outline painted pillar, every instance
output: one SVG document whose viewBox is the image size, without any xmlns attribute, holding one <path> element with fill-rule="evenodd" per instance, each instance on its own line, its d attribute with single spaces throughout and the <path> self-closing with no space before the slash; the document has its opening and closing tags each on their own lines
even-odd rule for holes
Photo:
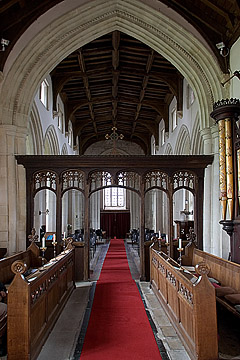
<svg viewBox="0 0 240 360">
<path fill-rule="evenodd" d="M 222 206 L 222 219 L 219 223 L 223 225 L 223 230 L 225 230 L 230 237 L 230 246 L 231 250 L 229 255 L 231 260 L 236 262 L 240 262 L 240 252 L 239 254 L 240 242 L 239 236 L 240 230 L 238 224 L 239 213 L 238 194 L 239 187 L 238 172 L 238 166 L 236 153 L 235 150 L 240 148 L 238 143 L 239 133 L 239 129 L 237 130 L 236 124 L 240 124 L 238 118 L 240 114 L 240 103 L 239 99 L 224 99 L 215 103 L 211 115 L 218 125 L 219 131 L 219 152 L 220 192 L 220 198 Z"/>
</svg>

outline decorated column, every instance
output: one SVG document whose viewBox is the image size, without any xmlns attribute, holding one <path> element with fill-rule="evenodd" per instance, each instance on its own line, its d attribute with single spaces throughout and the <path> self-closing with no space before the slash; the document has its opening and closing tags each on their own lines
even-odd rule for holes
<svg viewBox="0 0 240 360">
<path fill-rule="evenodd" d="M 219 132 L 219 160 L 220 182 L 220 199 L 222 207 L 222 218 L 220 222 L 223 226 L 223 228 L 231 237 L 231 249 L 230 258 L 234 261 L 239 262 L 240 258 L 239 251 L 236 251 L 239 236 L 237 236 L 238 226 L 236 221 L 239 217 L 239 207 L 238 200 L 239 184 L 238 177 L 239 169 L 237 161 L 238 159 L 237 155 L 238 153 L 236 146 L 237 140 L 239 136 L 238 131 L 238 118 L 240 114 L 240 103 L 239 99 L 225 99 L 227 100 L 222 100 L 215 103 L 213 112 L 211 113 L 211 117 L 215 119 L 218 124 Z"/>
</svg>

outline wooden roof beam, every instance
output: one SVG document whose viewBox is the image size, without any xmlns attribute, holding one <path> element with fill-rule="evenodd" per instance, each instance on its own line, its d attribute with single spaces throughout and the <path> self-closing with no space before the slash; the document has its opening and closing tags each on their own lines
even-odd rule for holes
<svg viewBox="0 0 240 360">
<path fill-rule="evenodd" d="M 90 114 L 92 121 L 94 129 L 96 135 L 97 137 L 97 128 L 95 119 L 94 115 L 93 106 L 91 102 L 91 93 L 89 85 L 88 78 L 86 73 L 86 69 L 84 57 L 82 51 L 82 49 L 79 49 L 78 52 L 78 59 L 80 70 L 84 73 L 83 80 L 86 95 L 89 101 L 89 108 Z"/>
<path fill-rule="evenodd" d="M 116 72 L 119 66 L 119 52 L 120 36 L 120 32 L 115 30 L 112 34 L 112 48 L 113 46 L 112 55 L 112 65 L 114 72 L 113 70 L 112 85 L 112 99 L 113 97 L 112 106 L 112 117 L 113 127 L 117 127 L 117 104 L 118 104 L 116 99 L 118 94 L 118 88 L 119 72 Z"/>
<path fill-rule="evenodd" d="M 228 28 L 231 29 L 233 28 L 234 24 L 232 20 L 231 19 L 231 14 L 226 10 L 228 9 L 223 9 L 223 8 L 219 6 L 221 5 L 217 5 L 213 2 L 208 0 L 201 0 L 204 4 L 216 12 L 224 18 L 225 18 L 227 25 Z"/>
<path fill-rule="evenodd" d="M 176 0 L 171 0 L 171 7 L 182 14 L 182 15 L 185 14 L 185 19 L 186 17 L 189 21 L 191 18 L 191 24 L 194 24 L 194 18 L 201 22 L 202 27 L 203 25 L 210 29 L 220 36 L 227 31 L 226 30 L 221 24 L 220 24 L 213 21 L 211 23 L 208 18 L 203 16 L 201 18 L 201 12 L 200 12 L 198 7 L 191 5 L 191 8 L 189 8 L 185 5 Z"/>
<path fill-rule="evenodd" d="M 148 56 L 146 67 L 146 76 L 145 74 L 142 83 L 142 88 L 139 97 L 139 101 L 135 115 L 135 121 L 134 119 L 132 130 L 131 137 L 132 139 L 133 134 L 134 134 L 137 122 L 138 119 L 140 114 L 142 104 L 141 106 L 141 104 L 144 98 L 145 94 L 145 93 L 149 79 L 149 78 L 148 74 L 150 73 L 154 59 L 154 50 L 151 50 L 151 52 Z"/>
</svg>

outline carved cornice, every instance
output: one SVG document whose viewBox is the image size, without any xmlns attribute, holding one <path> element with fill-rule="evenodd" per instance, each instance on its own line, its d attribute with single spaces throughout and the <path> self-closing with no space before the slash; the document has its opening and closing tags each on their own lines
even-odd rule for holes
<svg viewBox="0 0 240 360">
<path fill-rule="evenodd" d="M 235 98 L 229 98 L 231 99 L 226 98 L 228 99 L 223 99 L 218 101 L 214 103 L 213 108 L 213 110 L 210 116 L 215 119 L 216 122 L 220 121 L 220 120 L 228 118 L 235 119 L 240 115 L 240 100 Z"/>
</svg>

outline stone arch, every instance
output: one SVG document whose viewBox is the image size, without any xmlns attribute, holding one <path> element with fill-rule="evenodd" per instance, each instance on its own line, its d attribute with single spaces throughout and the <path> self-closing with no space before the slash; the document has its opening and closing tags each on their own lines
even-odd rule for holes
<svg viewBox="0 0 240 360">
<path fill-rule="evenodd" d="M 168 143 L 165 149 L 165 155 L 173 155 L 173 151 L 172 147 L 170 143 Z"/>
<path fill-rule="evenodd" d="M 44 151 L 45 155 L 59 155 L 60 153 L 58 140 L 57 136 L 56 131 L 53 125 L 50 125 L 47 129 L 44 140 Z"/>
<path fill-rule="evenodd" d="M 33 152 L 28 154 L 35 155 L 41 155 L 43 150 L 43 132 L 37 107 L 36 106 L 34 102 L 32 109 L 31 114 L 30 112 L 29 129 L 27 139 L 26 141 L 28 141 L 32 143 L 32 147 L 31 151 L 31 152 Z"/>
<path fill-rule="evenodd" d="M 62 147 L 61 155 L 68 155 L 68 151 L 66 143 L 64 143 Z"/>
<path fill-rule="evenodd" d="M 197 114 L 193 126 L 191 140 L 191 144 L 192 154 L 194 155 L 198 155 L 203 154 L 203 139 L 200 133 L 199 118 L 199 114 Z"/>
<path fill-rule="evenodd" d="M 181 127 L 176 141 L 175 151 L 175 154 L 180 155 L 190 155 L 191 151 L 191 146 L 190 135 L 188 129 L 185 125 L 181 125 L 183 126 Z"/>
<path fill-rule="evenodd" d="M 14 59 L 9 59 L 4 69 L 2 86 L 4 90 L 0 97 L 1 111 L 1 117 L 9 124 L 26 127 L 34 94 L 42 79 L 65 57 L 73 51 L 87 43 L 111 31 L 118 30 L 136 38 L 160 53 L 175 65 L 187 80 L 194 91 L 199 103 L 200 128 L 203 129 L 210 126 L 210 118 L 209 114 L 212 109 L 213 102 L 223 97 L 223 90 L 220 82 L 222 75 L 221 71 L 215 59 L 209 49 L 195 36 L 164 14 L 138 0 L 114 0 L 110 2 L 103 0 L 96 0 L 86 3 L 73 10 L 61 15 L 57 13 L 50 23 L 43 29 L 29 38 L 31 26 L 25 34 L 28 39 L 22 47 L 17 43 L 15 47 Z M 43 14 L 42 20 L 49 15 Z M 19 51 L 18 57 L 15 55 Z"/>
</svg>

